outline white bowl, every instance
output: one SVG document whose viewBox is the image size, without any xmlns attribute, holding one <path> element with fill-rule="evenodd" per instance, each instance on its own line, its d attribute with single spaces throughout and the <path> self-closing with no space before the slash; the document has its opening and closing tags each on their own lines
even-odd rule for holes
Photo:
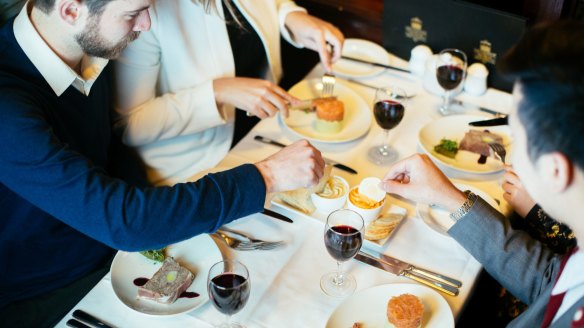
<svg viewBox="0 0 584 328">
<path fill-rule="evenodd" d="M 383 201 L 381 205 L 375 208 L 369 209 L 362 208 L 356 205 L 351 202 L 350 198 L 348 198 L 347 205 L 348 208 L 360 214 L 362 217 L 365 223 L 365 227 L 366 227 L 373 221 L 378 218 L 384 205 L 385 205 L 385 198 Z M 358 186 L 356 186 L 351 189 L 351 191 L 356 188 L 358 188 Z"/>
<path fill-rule="evenodd" d="M 347 199 L 349 189 L 349 185 L 347 181 L 343 178 L 339 176 L 333 176 L 329 178 L 336 178 L 344 184 L 346 192 L 342 195 L 336 198 L 328 198 L 320 196 L 315 193 L 311 194 L 311 199 L 318 211 L 319 211 L 327 215 L 336 210 L 341 209 L 344 205 Z"/>
</svg>

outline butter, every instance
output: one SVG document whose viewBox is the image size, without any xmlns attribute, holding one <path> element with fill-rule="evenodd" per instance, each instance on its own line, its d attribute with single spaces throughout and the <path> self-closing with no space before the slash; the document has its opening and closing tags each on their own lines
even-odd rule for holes
<svg viewBox="0 0 584 328">
<path fill-rule="evenodd" d="M 344 196 L 347 192 L 347 188 L 345 184 L 339 178 L 333 177 L 328 179 L 322 192 L 316 194 L 324 198 L 331 199 L 338 198 Z"/>
<path fill-rule="evenodd" d="M 358 188 L 353 188 L 349 194 L 349 199 L 352 204 L 360 208 L 365 209 L 373 209 L 382 206 L 384 202 L 384 199 L 378 202 L 364 195 L 359 193 Z"/>
</svg>

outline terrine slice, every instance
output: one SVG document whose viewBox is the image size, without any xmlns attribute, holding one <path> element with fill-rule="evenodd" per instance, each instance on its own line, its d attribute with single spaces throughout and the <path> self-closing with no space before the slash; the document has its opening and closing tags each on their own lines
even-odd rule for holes
<svg viewBox="0 0 584 328">
<path fill-rule="evenodd" d="M 194 275 L 190 271 L 183 267 L 171 257 L 167 257 L 163 263 L 162 267 L 158 270 L 148 282 L 142 286 L 138 288 L 138 298 L 151 300 L 165 304 L 171 304 L 190 286 L 194 279 Z"/>
</svg>

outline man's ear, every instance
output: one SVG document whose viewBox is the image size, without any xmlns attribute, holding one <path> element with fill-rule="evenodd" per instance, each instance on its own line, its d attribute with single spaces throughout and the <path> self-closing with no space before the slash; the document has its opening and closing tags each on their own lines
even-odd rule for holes
<svg viewBox="0 0 584 328">
<path fill-rule="evenodd" d="M 553 152 L 547 154 L 541 155 L 538 160 L 537 169 L 540 177 L 543 181 L 545 186 L 547 186 L 552 192 L 561 193 L 567 189 L 573 183 L 574 175 L 574 165 L 563 153 L 557 152 Z"/>
<path fill-rule="evenodd" d="M 57 10 L 60 16 L 63 20 L 71 25 L 75 25 L 78 20 L 80 16 L 81 8 L 81 4 L 79 0 L 57 0 Z"/>
</svg>

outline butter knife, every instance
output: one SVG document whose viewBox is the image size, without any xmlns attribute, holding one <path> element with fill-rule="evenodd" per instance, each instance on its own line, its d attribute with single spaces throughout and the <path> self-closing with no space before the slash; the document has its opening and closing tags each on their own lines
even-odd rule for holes
<svg viewBox="0 0 584 328">
<path fill-rule="evenodd" d="M 405 277 L 440 291 L 448 295 L 455 296 L 459 294 L 458 288 L 452 286 L 432 279 L 426 276 L 416 274 L 408 270 L 403 270 L 402 268 L 393 265 L 371 255 L 361 251 L 354 258 L 359 261 L 370 265 L 391 273 L 396 275 Z"/>
<path fill-rule="evenodd" d="M 74 318 L 84 322 L 92 326 L 92 327 L 109 328 L 115 328 L 92 315 L 82 310 L 78 309 L 74 311 L 72 315 Z"/>
<path fill-rule="evenodd" d="M 337 168 L 353 174 L 357 174 L 357 171 L 345 165 L 328 158 L 323 157 L 326 163 L 332 165 Z M 283 147 L 287 146 L 283 144 L 272 139 L 258 135 L 256 135 L 255 137 L 254 135 L 254 140 L 267 144 L 283 148 Z"/>
<path fill-rule="evenodd" d="M 379 254 L 381 259 L 390 264 L 399 267 L 403 270 L 411 271 L 412 272 L 421 274 L 435 280 L 440 281 L 451 286 L 459 288 L 462 286 L 462 282 L 435 272 L 417 267 L 408 263 L 384 254 Z"/>
</svg>

